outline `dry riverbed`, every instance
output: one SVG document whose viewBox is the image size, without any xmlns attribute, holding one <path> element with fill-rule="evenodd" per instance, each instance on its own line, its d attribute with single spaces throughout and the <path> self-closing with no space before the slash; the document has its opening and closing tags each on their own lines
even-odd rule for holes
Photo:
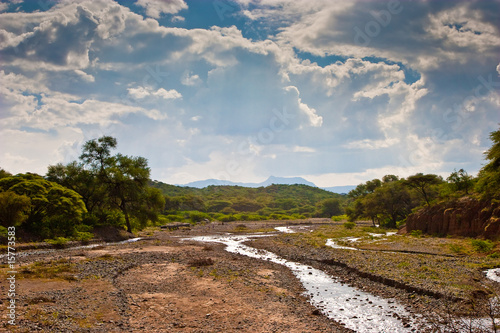
<svg viewBox="0 0 500 333">
<path fill-rule="evenodd" d="M 67 249 L 18 257 L 16 326 L 7 325 L 6 311 L 8 283 L 4 278 L 0 283 L 3 321 L 0 331 L 19 332 L 249 332 L 350 332 L 340 324 L 324 316 L 311 305 L 303 294 L 304 289 L 289 269 L 281 265 L 226 252 L 223 244 L 182 241 L 188 237 L 208 234 L 270 232 L 283 222 L 237 222 L 224 225 L 201 225 L 188 230 L 164 231 L 151 229 L 141 234 L 146 239 L 133 243 L 83 249 Z M 449 252 L 449 247 L 438 245 L 443 239 L 419 239 L 407 236 L 366 237 L 353 244 L 368 251 L 340 250 L 324 246 L 324 241 L 330 236 L 345 236 L 342 226 L 326 226 L 319 221 L 314 221 L 313 225 L 305 229 L 296 228 L 300 233 L 281 234 L 274 237 L 263 237 L 249 243 L 251 246 L 269 250 L 288 260 L 304 263 L 320 269 L 359 289 L 399 302 L 415 315 L 421 314 L 434 325 L 444 328 L 448 325 L 427 314 L 456 312 L 462 315 L 471 310 L 470 298 L 486 300 L 488 293 L 495 291 L 496 283 L 490 283 L 484 276 L 481 269 L 500 264 L 494 259 L 479 255 L 466 256 Z M 443 299 L 443 295 L 452 296 L 450 300 Z"/>
</svg>

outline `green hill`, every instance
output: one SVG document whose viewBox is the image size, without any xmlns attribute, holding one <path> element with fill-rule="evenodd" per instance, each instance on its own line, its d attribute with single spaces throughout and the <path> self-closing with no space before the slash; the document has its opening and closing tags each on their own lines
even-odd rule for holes
<svg viewBox="0 0 500 333">
<path fill-rule="evenodd" d="M 295 215 L 294 218 L 321 216 L 328 217 L 332 215 L 341 214 L 345 196 L 307 185 L 279 185 L 275 184 L 265 187 L 254 188 L 238 186 L 209 186 L 201 189 L 197 188 L 170 185 L 154 180 L 150 185 L 162 191 L 166 198 L 165 214 L 175 214 L 181 211 L 197 211 L 206 213 L 231 215 L 244 213 L 251 214 L 253 218 L 262 217 L 281 218 L 285 215 Z M 338 207 L 337 212 L 334 207 Z"/>
</svg>

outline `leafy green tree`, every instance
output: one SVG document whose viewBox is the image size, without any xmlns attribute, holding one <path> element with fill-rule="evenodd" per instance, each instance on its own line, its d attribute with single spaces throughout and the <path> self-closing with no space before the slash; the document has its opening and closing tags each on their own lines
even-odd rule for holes
<svg viewBox="0 0 500 333">
<path fill-rule="evenodd" d="M 125 223 L 127 230 L 132 232 L 132 219 L 143 227 L 148 221 L 155 221 L 158 217 L 158 213 L 164 209 L 165 201 L 161 191 L 150 187 L 150 170 L 146 159 L 142 157 L 133 157 L 120 154 L 112 155 L 112 150 L 117 148 L 117 140 L 110 136 L 104 136 L 100 138 L 87 141 L 82 148 L 82 153 L 79 158 L 80 162 L 75 161 L 65 165 L 59 164 L 49 167 L 47 178 L 69 187 L 81 194 L 89 213 L 86 221 L 91 224 L 96 220 L 106 224 Z"/>
<path fill-rule="evenodd" d="M 323 200 L 318 204 L 319 208 L 319 216 L 322 217 L 327 217 L 332 218 L 330 217 L 335 216 L 343 214 L 343 209 L 342 209 L 340 200 L 335 198 L 332 198 Z"/>
<path fill-rule="evenodd" d="M 229 207 L 232 205 L 232 202 L 231 202 L 227 200 L 213 200 L 208 203 L 208 208 L 206 209 L 210 212 L 219 212 L 223 210 L 224 208 Z"/>
<path fill-rule="evenodd" d="M 48 171 L 45 178 L 50 181 L 56 182 L 64 186 L 73 190 L 81 195 L 87 209 L 88 213 L 92 214 L 102 211 L 106 204 L 107 190 L 103 183 L 98 179 L 92 171 L 85 168 L 84 164 L 73 161 L 66 165 L 60 164 L 52 165 L 48 167 Z"/>
<path fill-rule="evenodd" d="M 9 177 L 13 175 L 11 174 L 3 169 L 4 168 L 0 168 L 0 179 L 3 178 Z"/>
<path fill-rule="evenodd" d="M 415 189 L 422 197 L 428 206 L 430 206 L 430 201 L 436 197 L 437 193 L 433 188 L 433 185 L 444 183 L 442 177 L 432 174 L 427 174 L 425 175 L 421 173 L 418 173 L 412 176 L 411 176 L 406 179 L 405 184 L 410 187 Z"/>
<path fill-rule="evenodd" d="M 456 191 L 464 191 L 466 195 L 469 194 L 469 190 L 472 188 L 473 184 L 473 177 L 468 174 L 464 169 L 460 169 L 459 171 L 454 170 L 447 179 L 448 182 L 453 186 L 453 190 Z"/>
<path fill-rule="evenodd" d="M 18 226 L 22 223 L 27 219 L 30 208 L 31 203 L 30 198 L 24 195 L 18 195 L 17 193 L 10 191 L 6 191 L 4 192 L 0 192 L 0 225 L 5 227 L 12 226 Z"/>
<path fill-rule="evenodd" d="M 405 219 L 406 217 L 416 205 L 410 192 L 403 181 L 396 176 L 392 175 L 386 175 L 380 180 L 376 179 L 357 186 L 363 191 L 355 191 L 354 199 L 346 209 L 346 213 L 352 222 L 358 219 L 367 218 L 371 220 L 374 225 L 377 220 L 382 225 L 393 228 L 396 227 L 398 221 Z"/>
<path fill-rule="evenodd" d="M 490 134 L 490 138 L 493 143 L 492 147 L 485 152 L 486 158 L 489 162 L 481 169 L 478 175 L 478 180 L 477 187 L 478 191 L 482 193 L 484 197 L 491 198 L 496 197 L 496 198 L 500 197 L 500 129 L 491 133 Z"/>
<path fill-rule="evenodd" d="M 262 208 L 263 208 L 263 206 L 254 200 L 243 198 L 237 198 L 230 207 L 235 211 L 240 212 L 256 212 Z"/>
<path fill-rule="evenodd" d="M 163 209 L 165 205 L 165 199 L 160 190 L 155 188 L 147 187 L 142 193 L 141 198 L 133 203 L 133 207 L 134 215 L 137 219 L 139 223 L 142 228 L 146 226 L 148 221 L 157 222 L 159 218 L 159 214 Z"/>
<path fill-rule="evenodd" d="M 396 228 L 398 220 L 403 220 L 407 215 L 411 213 L 412 205 L 411 195 L 404 185 L 404 183 L 399 181 L 392 181 L 377 189 L 373 195 L 375 198 L 375 204 L 379 214 L 385 217 L 385 226 L 391 228 Z"/>
<path fill-rule="evenodd" d="M 43 238 L 59 236 L 69 236 L 73 234 L 77 225 L 81 223 L 82 219 L 82 215 L 87 211 L 80 195 L 74 191 L 56 183 L 51 182 L 36 174 L 27 173 L 0 179 L 0 192 L 12 192 L 20 196 L 24 196 L 29 198 L 30 204 L 26 219 L 21 225 L 22 228 Z"/>
<path fill-rule="evenodd" d="M 84 151 L 81 158 L 91 169 L 97 180 L 104 185 L 107 192 L 108 202 L 111 206 L 118 208 L 123 214 L 126 223 L 127 231 L 132 232 L 132 227 L 130 220 L 131 214 L 138 213 L 134 208 L 145 190 L 149 179 L 149 170 L 146 159 L 139 157 L 130 157 L 119 154 L 116 156 L 110 156 L 110 149 L 116 147 L 116 139 L 108 137 L 104 137 L 97 140 L 92 140 L 87 142 L 84 147 Z"/>
</svg>

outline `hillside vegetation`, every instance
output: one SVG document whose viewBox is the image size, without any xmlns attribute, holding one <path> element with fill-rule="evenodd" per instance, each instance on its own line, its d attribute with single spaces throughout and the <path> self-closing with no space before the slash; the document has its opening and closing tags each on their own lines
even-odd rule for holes
<svg viewBox="0 0 500 333">
<path fill-rule="evenodd" d="M 94 229 L 101 226 L 112 226 L 125 229 L 129 232 L 143 228 L 175 221 L 196 223 L 201 221 L 274 220 L 299 219 L 315 217 L 342 219 L 344 213 L 351 221 L 368 220 L 383 227 L 393 228 L 403 226 L 410 215 L 437 205 L 448 205 L 464 197 L 485 202 L 491 212 L 496 212 L 500 201 L 500 130 L 490 134 L 493 145 L 485 154 L 488 162 L 475 178 L 462 169 L 452 172 L 446 179 L 438 175 L 418 173 L 405 179 L 392 174 L 359 185 L 346 196 L 305 185 L 271 185 L 266 187 L 252 188 L 237 186 L 209 186 L 202 189 L 170 185 L 150 179 L 150 169 L 145 158 L 111 153 L 117 146 L 116 139 L 106 136 L 86 142 L 79 159 L 66 165 L 60 164 L 49 166 L 45 177 L 30 173 L 13 175 L 0 168 L 0 235 L 6 236 L 8 227 L 15 226 L 23 240 L 38 240 L 50 238 L 65 238 L 86 241 L 92 238 Z M 491 213 L 488 218 L 497 219 L 498 215 Z M 426 228 L 430 230 L 445 230 L 441 228 Z M 496 238 L 496 231 L 488 237 Z"/>
</svg>

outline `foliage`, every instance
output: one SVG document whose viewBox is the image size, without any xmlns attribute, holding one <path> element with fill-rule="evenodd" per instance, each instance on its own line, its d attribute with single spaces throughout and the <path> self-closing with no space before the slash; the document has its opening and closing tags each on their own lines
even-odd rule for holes
<svg viewBox="0 0 500 333">
<path fill-rule="evenodd" d="M 422 230 L 412 230 L 411 229 L 410 234 L 412 237 L 420 238 L 422 235 Z"/>
<path fill-rule="evenodd" d="M 155 223 L 158 219 L 158 215 L 164 208 L 165 200 L 160 190 L 150 187 L 150 170 L 146 159 L 142 157 L 133 157 L 120 154 L 112 155 L 111 151 L 117 147 L 117 140 L 107 135 L 97 139 L 87 141 L 84 145 L 78 162 L 74 161 L 66 165 L 59 164 L 49 167 L 47 178 L 74 190 L 81 194 L 88 212 L 85 221 L 92 224 L 106 224 L 119 225 L 124 222 L 128 231 L 132 232 L 132 227 L 143 228 L 150 222 Z"/>
<path fill-rule="evenodd" d="M 75 227 L 82 222 L 82 216 L 86 213 L 86 209 L 80 195 L 74 191 L 53 182 L 48 181 L 36 174 L 27 173 L 0 179 L 0 192 L 9 194 L 14 193 L 15 195 L 11 201 L 0 201 L 0 211 L 10 211 L 10 216 L 9 221 L 4 217 L 9 215 L 2 215 L 5 220 L 4 226 L 19 224 L 25 230 L 44 238 L 50 238 L 58 236 L 74 235 Z M 18 199 L 17 216 L 12 203 L 14 199 Z"/>
<path fill-rule="evenodd" d="M 427 205 L 430 206 L 430 202 L 437 197 L 437 193 L 435 185 L 443 183 L 442 177 L 432 174 L 427 174 L 425 175 L 421 173 L 417 173 L 416 175 L 411 176 L 406 179 L 405 184 L 410 187 L 415 189 L 419 195 L 423 198 Z"/>
<path fill-rule="evenodd" d="M 353 229 L 356 225 L 356 223 L 352 222 L 347 222 L 343 223 L 344 228 L 349 229 Z"/>
<path fill-rule="evenodd" d="M 256 220 L 260 220 L 268 218 L 279 219 L 314 217 L 330 217 L 332 213 L 335 215 L 342 214 L 346 198 L 345 196 L 330 192 L 317 188 L 305 185 L 278 185 L 274 184 L 266 187 L 254 188 L 249 188 L 238 186 L 209 186 L 202 189 L 169 185 L 155 180 L 150 185 L 161 190 L 165 197 L 165 203 L 164 214 L 178 214 L 183 211 L 200 211 L 210 213 L 223 213 L 216 218 L 221 221 L 245 220 L 249 218 Z M 334 198 L 338 201 L 330 201 Z M 244 215 L 234 216 L 238 214 Z"/>
<path fill-rule="evenodd" d="M 493 249 L 494 245 L 494 243 L 489 240 L 485 240 L 473 239 L 472 241 L 471 239 L 471 244 L 474 249 L 476 252 L 485 253 L 489 252 Z"/>
<path fill-rule="evenodd" d="M 331 217 L 332 221 L 339 222 L 345 220 L 349 219 L 347 218 L 349 217 L 345 214 L 341 215 L 339 215 L 333 216 Z"/>
<path fill-rule="evenodd" d="M 12 226 L 17 226 L 24 222 L 28 217 L 29 212 L 31 204 L 31 201 L 29 197 L 25 195 L 20 195 L 12 191 L 6 190 L 8 191 L 0 192 L 0 225 L 5 227 Z"/>
<path fill-rule="evenodd" d="M 473 187 L 473 177 L 468 174 L 464 169 L 460 169 L 459 171 L 454 170 L 447 179 L 448 183 L 452 185 L 452 189 L 455 191 L 463 191 L 465 195 L 469 194 L 470 189 Z"/>
<path fill-rule="evenodd" d="M 486 157 L 489 161 L 480 171 L 478 175 L 478 182 L 476 188 L 485 198 L 500 198 L 500 130 L 491 133 L 490 138 L 493 143 L 492 147 L 485 153 Z"/>
<path fill-rule="evenodd" d="M 341 201 L 337 198 L 328 198 L 330 199 L 325 199 L 321 201 L 318 205 L 319 205 L 319 217 L 326 217 L 330 218 L 333 216 L 340 215 L 344 212 L 343 211 L 341 207 Z"/>
<path fill-rule="evenodd" d="M 394 228 L 397 226 L 397 222 L 406 218 L 406 217 L 416 205 L 414 199 L 415 195 L 411 191 L 406 184 L 404 179 L 400 179 L 393 175 L 388 175 L 383 177 L 383 181 L 376 179 L 360 185 L 348 194 L 352 201 L 346 209 L 346 213 L 351 221 L 358 219 L 367 218 L 373 221 L 373 225 L 377 221 L 383 226 Z"/>
<path fill-rule="evenodd" d="M 62 237 L 56 237 L 53 239 L 46 239 L 45 242 L 46 242 L 57 247 L 61 248 L 65 247 L 70 240 L 68 238 Z"/>
</svg>

